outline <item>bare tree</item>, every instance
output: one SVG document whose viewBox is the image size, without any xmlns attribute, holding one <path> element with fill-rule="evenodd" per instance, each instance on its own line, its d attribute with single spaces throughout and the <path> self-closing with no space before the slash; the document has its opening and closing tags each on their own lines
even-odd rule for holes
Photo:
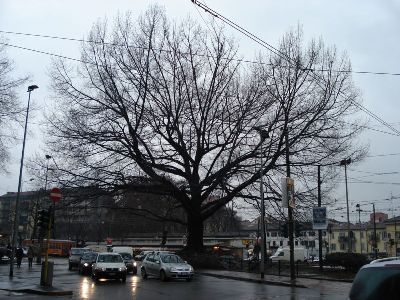
<svg viewBox="0 0 400 300">
<path fill-rule="evenodd" d="M 7 57 L 4 46 L 0 46 L 0 172 L 6 171 L 6 165 L 9 158 L 9 154 L 8 149 L 11 142 L 15 140 L 16 137 L 13 133 L 12 129 L 20 119 L 22 110 L 16 95 L 16 89 L 20 87 L 26 80 L 26 78 L 13 78 L 12 75 L 14 68 L 13 62 Z"/>
<path fill-rule="evenodd" d="M 319 84 L 303 66 L 322 65 L 330 70 L 337 65 L 318 60 L 302 62 L 305 57 L 299 55 L 297 69 L 272 57 L 273 66 L 263 65 L 251 68 L 241 63 L 234 41 L 226 36 L 221 28 L 213 27 L 213 31 L 204 30 L 191 20 L 178 24 L 169 24 L 161 8 L 153 7 L 135 23 L 129 16 L 118 18 L 114 28 L 110 33 L 106 22 L 96 24 L 89 35 L 90 42 L 82 44 L 82 64 L 75 69 L 62 61 L 55 62 L 52 73 L 53 88 L 59 104 L 50 121 L 49 145 L 63 160 L 58 167 L 64 171 L 63 182 L 78 185 L 95 184 L 99 187 L 127 187 L 134 175 L 144 174 L 154 182 L 148 190 L 172 196 L 188 216 L 180 221 L 187 225 L 188 237 L 187 244 L 190 249 L 199 250 L 203 247 L 203 222 L 236 197 L 251 197 L 251 188 L 261 174 L 257 170 L 259 156 L 263 156 L 263 174 L 277 174 L 285 163 L 282 159 L 285 152 L 284 133 L 290 127 L 289 143 L 294 164 L 334 159 L 351 151 L 351 141 L 357 131 L 339 122 L 349 113 L 355 111 L 357 98 L 347 73 L 323 73 L 325 82 Z M 261 139 L 253 128 L 262 124 L 269 133 L 269 139 Z M 285 71 L 296 81 L 295 86 L 285 82 Z M 339 93 L 345 93 L 352 101 L 340 101 Z M 299 45 L 288 44 L 286 50 L 290 53 Z M 273 74 L 281 74 L 279 84 Z M 317 150 L 319 155 L 310 155 Z M 152 213 L 157 215 L 157 206 Z M 344 63 L 342 69 L 349 68 Z"/>
</svg>

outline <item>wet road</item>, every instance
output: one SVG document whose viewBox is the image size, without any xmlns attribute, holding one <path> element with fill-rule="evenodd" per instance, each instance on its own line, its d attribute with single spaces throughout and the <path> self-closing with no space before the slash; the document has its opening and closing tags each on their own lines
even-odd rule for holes
<svg viewBox="0 0 400 300">
<path fill-rule="evenodd" d="M 180 281 L 176 281 L 162 282 L 157 279 L 151 279 L 143 280 L 140 276 L 140 272 L 137 276 L 129 275 L 125 284 L 118 281 L 104 281 L 96 283 L 88 276 L 81 276 L 75 271 L 67 271 L 67 265 L 60 261 L 56 261 L 55 272 L 55 276 L 53 280 L 53 286 L 66 290 L 73 290 L 73 296 L 62 296 L 54 297 L 12 293 L 8 292 L 0 292 L 0 299 L 90 299 L 138 299 L 142 300 L 153 299 L 171 299 L 208 300 L 215 299 L 222 300 L 227 299 L 231 300 L 236 299 L 256 300 L 263 299 L 305 299 L 309 300 L 318 299 L 346 299 L 347 291 L 339 291 L 332 293 L 321 295 L 316 290 L 301 288 L 292 288 L 253 283 L 226 279 L 221 279 L 210 277 L 197 275 L 192 282 Z"/>
</svg>

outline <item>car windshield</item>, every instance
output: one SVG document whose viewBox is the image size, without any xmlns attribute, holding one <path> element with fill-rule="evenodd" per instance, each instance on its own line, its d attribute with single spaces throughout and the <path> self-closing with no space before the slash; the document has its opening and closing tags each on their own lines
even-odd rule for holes
<svg viewBox="0 0 400 300">
<path fill-rule="evenodd" d="M 184 263 L 184 262 L 179 256 L 175 255 L 168 254 L 170 255 L 161 255 L 161 259 L 163 263 Z"/>
<path fill-rule="evenodd" d="M 132 260 L 133 258 L 131 254 L 127 253 L 120 253 L 120 254 L 124 260 Z"/>
<path fill-rule="evenodd" d="M 103 255 L 99 255 L 98 260 L 96 261 L 101 262 L 112 263 L 121 262 L 123 261 L 121 256 L 119 255 L 111 255 L 105 254 Z"/>
<path fill-rule="evenodd" d="M 72 248 L 71 251 L 71 255 L 82 255 L 83 253 L 87 252 L 87 249 L 79 248 Z"/>
<path fill-rule="evenodd" d="M 350 300 L 357 300 L 366 299 L 370 300 L 389 299 L 393 299 L 393 295 L 400 295 L 400 266 L 393 267 L 384 267 L 373 267 L 361 269 L 358 273 L 354 280 L 350 293 Z"/>
<path fill-rule="evenodd" d="M 88 260 L 92 259 L 97 255 L 94 253 L 85 253 L 82 257 L 83 260 Z"/>
</svg>

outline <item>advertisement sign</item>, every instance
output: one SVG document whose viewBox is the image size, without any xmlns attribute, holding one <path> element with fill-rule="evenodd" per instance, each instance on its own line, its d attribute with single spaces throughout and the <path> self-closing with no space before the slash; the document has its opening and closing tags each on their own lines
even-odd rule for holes
<svg viewBox="0 0 400 300">
<path fill-rule="evenodd" d="M 313 229 L 316 230 L 326 230 L 328 225 L 327 218 L 327 212 L 326 207 L 314 207 L 313 210 Z"/>
<path fill-rule="evenodd" d="M 282 199 L 282 207 L 287 208 L 290 206 L 291 208 L 295 208 L 294 188 L 294 180 L 291 178 L 283 178 L 281 179 Z"/>
</svg>

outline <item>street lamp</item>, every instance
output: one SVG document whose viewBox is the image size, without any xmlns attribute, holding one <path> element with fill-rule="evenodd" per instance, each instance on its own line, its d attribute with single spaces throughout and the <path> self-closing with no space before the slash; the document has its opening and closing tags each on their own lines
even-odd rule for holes
<svg viewBox="0 0 400 300">
<path fill-rule="evenodd" d="M 260 140 L 261 145 L 260 166 L 260 189 L 261 211 L 261 221 L 262 227 L 261 250 L 261 257 L 260 274 L 262 280 L 264 278 L 265 268 L 265 246 L 266 242 L 265 221 L 265 206 L 264 202 L 263 179 L 263 143 L 265 139 L 269 137 L 269 133 L 260 126 L 253 127 L 253 129 L 257 131 L 259 133 L 261 141 Z"/>
<path fill-rule="evenodd" d="M 18 186 L 17 196 L 15 206 L 15 212 L 13 228 L 12 241 L 12 250 L 10 260 L 10 267 L 9 276 L 13 278 L 13 270 L 15 251 L 16 237 L 18 228 L 19 218 L 19 214 L 18 216 L 19 210 L 19 200 L 21 191 L 22 175 L 24 157 L 26 137 L 28 121 L 29 110 L 30 104 L 30 100 L 31 92 L 39 87 L 36 85 L 30 85 L 32 86 L 28 86 L 28 102 L 27 106 L 24 133 L 22 151 L 20 166 Z"/>
<path fill-rule="evenodd" d="M 351 246 L 350 227 L 349 207 L 348 196 L 347 174 L 347 164 L 348 166 L 351 162 L 351 158 L 349 158 L 340 161 L 340 166 L 344 166 L 345 170 L 345 180 L 346 196 L 347 214 L 347 222 L 348 240 L 348 252 L 352 252 Z"/>
</svg>

